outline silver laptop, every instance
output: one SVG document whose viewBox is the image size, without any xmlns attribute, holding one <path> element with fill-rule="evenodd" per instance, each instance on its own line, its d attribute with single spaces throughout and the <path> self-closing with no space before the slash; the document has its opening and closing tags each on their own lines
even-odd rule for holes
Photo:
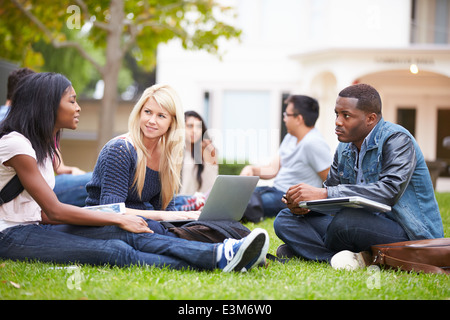
<svg viewBox="0 0 450 320">
<path fill-rule="evenodd" d="M 213 186 L 207 198 L 198 220 L 210 220 L 231 220 L 238 221 L 242 219 L 245 210 L 252 194 L 259 180 L 259 177 L 251 176 L 224 175 L 217 176 Z M 176 221 L 167 221 L 173 223 L 185 223 L 188 221 L 196 221 L 194 220 L 178 220 Z"/>
<path fill-rule="evenodd" d="M 332 214 L 337 213 L 340 209 L 345 208 L 362 208 L 374 212 L 387 212 L 391 211 L 391 207 L 387 205 L 374 201 L 358 196 L 354 196 L 350 197 L 342 197 L 325 199 L 317 200 L 303 201 L 299 203 L 299 207 L 306 208 L 311 210 L 323 213 Z"/>
</svg>

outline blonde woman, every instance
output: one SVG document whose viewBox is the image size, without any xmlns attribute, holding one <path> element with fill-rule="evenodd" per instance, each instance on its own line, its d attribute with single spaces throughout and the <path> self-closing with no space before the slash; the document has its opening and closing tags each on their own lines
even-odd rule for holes
<svg viewBox="0 0 450 320">
<path fill-rule="evenodd" d="M 88 194 L 86 205 L 96 205 L 120 202 L 125 202 L 126 207 L 130 208 L 132 212 L 153 220 L 194 219 L 198 217 L 199 212 L 166 212 L 175 210 L 172 198 L 179 191 L 181 169 L 185 142 L 184 115 L 176 92 L 169 85 L 155 85 L 145 90 L 131 112 L 128 124 L 129 130 L 127 134 L 114 138 L 106 144 L 100 153 L 94 170 L 92 179 L 86 186 Z"/>
</svg>

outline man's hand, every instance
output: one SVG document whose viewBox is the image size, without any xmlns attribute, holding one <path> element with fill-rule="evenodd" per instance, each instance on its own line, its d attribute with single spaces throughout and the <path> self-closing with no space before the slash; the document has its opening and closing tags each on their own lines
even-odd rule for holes
<svg viewBox="0 0 450 320">
<path fill-rule="evenodd" d="M 288 200 L 288 199 L 285 193 L 282 198 L 282 202 L 286 204 L 290 211 L 294 214 L 298 215 L 302 215 L 307 214 L 310 210 L 306 208 L 302 208 L 297 205 L 299 204 Z"/>
<path fill-rule="evenodd" d="M 298 207 L 298 203 L 302 201 L 323 199 L 327 199 L 327 190 L 324 188 L 319 188 L 313 187 L 309 185 L 301 183 L 302 184 L 295 185 L 289 188 L 282 200 L 286 204 L 293 214 L 297 214 L 301 215 L 306 214 L 311 210 L 304 208 Z"/>
</svg>

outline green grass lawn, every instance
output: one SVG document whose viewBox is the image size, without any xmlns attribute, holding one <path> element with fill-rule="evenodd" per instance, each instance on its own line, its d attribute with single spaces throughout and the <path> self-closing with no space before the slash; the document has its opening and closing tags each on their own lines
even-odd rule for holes
<svg viewBox="0 0 450 320">
<path fill-rule="evenodd" d="M 50 300 L 54 299 L 71 300 L 141 300 L 145 299 L 196 300 L 209 299 L 220 300 L 289 300 L 298 299 L 331 300 L 450 300 L 450 276 L 443 275 L 410 273 L 392 270 L 382 270 L 373 267 L 351 272 L 334 270 L 328 264 L 303 261 L 299 259 L 294 259 L 285 264 L 272 262 L 265 268 L 256 268 L 246 273 L 223 273 L 219 270 L 203 272 L 188 270 L 179 271 L 166 269 L 134 267 L 125 268 L 78 266 L 65 266 L 35 262 L 26 262 L 0 261 L 0 300 Z M 445 236 L 450 237 L 450 193 L 436 194 L 444 222 Z M 277 246 L 282 243 L 275 235 L 273 229 L 273 218 L 256 225 L 249 223 L 248 228 L 262 227 L 268 230 L 271 240 L 269 253 L 275 254 Z"/>
</svg>

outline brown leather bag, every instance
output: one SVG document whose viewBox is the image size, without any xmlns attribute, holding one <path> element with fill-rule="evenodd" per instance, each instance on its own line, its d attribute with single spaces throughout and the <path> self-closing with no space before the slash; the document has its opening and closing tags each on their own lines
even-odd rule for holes
<svg viewBox="0 0 450 320">
<path fill-rule="evenodd" d="M 400 268 L 401 270 L 408 271 L 431 273 L 450 274 L 450 238 L 440 238 L 438 239 L 432 239 L 400 242 L 387 244 L 375 245 L 371 247 L 373 260 L 373 264 L 380 265 L 384 265 L 395 268 Z"/>
</svg>

